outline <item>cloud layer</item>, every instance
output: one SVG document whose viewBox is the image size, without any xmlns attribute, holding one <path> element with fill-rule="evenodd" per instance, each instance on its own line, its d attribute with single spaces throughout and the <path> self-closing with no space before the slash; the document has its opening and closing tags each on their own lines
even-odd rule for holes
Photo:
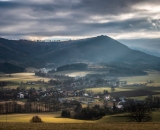
<svg viewBox="0 0 160 130">
<path fill-rule="evenodd" d="M 61 37 L 62 38 L 78 38 L 94 36 L 104 34 L 112 37 L 118 39 L 156 38 L 160 37 L 160 0 L 44 0 L 29 0 L 25 1 L 19 0 L 4 0 L 0 2 L 0 36 L 12 39 L 27 38 L 35 39 L 40 38 L 44 39 L 47 38 Z"/>
</svg>

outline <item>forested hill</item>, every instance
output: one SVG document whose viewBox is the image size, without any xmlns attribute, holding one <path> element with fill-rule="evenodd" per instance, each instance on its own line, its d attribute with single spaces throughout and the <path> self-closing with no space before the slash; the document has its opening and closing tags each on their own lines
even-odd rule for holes
<svg viewBox="0 0 160 130">
<path fill-rule="evenodd" d="M 14 65 L 10 63 L 4 62 L 5 63 L 0 63 L 0 72 L 7 73 L 13 73 L 24 72 L 25 70 L 25 68 L 20 66 Z"/>
<path fill-rule="evenodd" d="M 5 61 L 9 62 L 13 64 L 15 63 L 25 67 L 31 66 L 36 67 L 43 67 L 48 63 L 52 63 L 62 65 L 73 63 L 81 62 L 104 63 L 110 63 L 114 62 L 118 63 L 119 62 L 138 67 L 145 69 L 159 69 L 160 62 L 160 58 L 143 53 L 143 52 L 132 50 L 126 46 L 115 40 L 107 36 L 96 36 L 98 37 L 94 37 L 85 39 L 71 41 L 59 42 L 35 42 L 23 40 L 9 40 L 1 38 L 0 39 L 0 61 Z"/>
</svg>

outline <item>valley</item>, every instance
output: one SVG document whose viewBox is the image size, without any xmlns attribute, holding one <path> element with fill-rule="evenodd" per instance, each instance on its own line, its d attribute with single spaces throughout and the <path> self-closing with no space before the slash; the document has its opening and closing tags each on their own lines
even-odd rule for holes
<svg viewBox="0 0 160 130">
<path fill-rule="evenodd" d="M 0 122 L 4 123 L 4 128 L 6 128 L 5 123 L 6 122 L 12 125 L 12 123 L 29 123 L 32 117 L 38 115 L 44 123 L 70 123 L 99 124 L 97 125 L 108 123 L 108 127 L 112 122 L 121 123 L 128 122 L 129 109 L 133 108 L 137 105 L 142 105 L 152 108 L 152 118 L 149 123 L 160 121 L 159 117 L 160 111 L 157 109 L 160 108 L 160 74 L 159 67 L 160 59 L 141 52 L 132 50 L 117 41 L 106 36 L 98 36 L 96 37 L 79 40 L 55 43 L 55 42 L 42 43 L 40 42 L 31 43 L 31 41 L 14 41 L 12 40 L 0 39 L 1 44 L 4 48 L 9 49 L 9 51 L 5 51 L 1 57 L 0 90 L 0 115 L 1 113 Z M 29 46 L 28 50 L 23 46 Z M 33 51 L 33 48 L 37 48 L 37 51 Z M 8 56 L 14 54 L 14 58 Z M 11 45 L 15 43 L 15 47 Z M 22 55 L 21 59 L 18 55 Z M 3 56 L 6 55 L 7 59 Z"/>
<path fill-rule="evenodd" d="M 46 122 L 62 123 L 66 122 L 71 123 L 79 123 L 90 122 L 95 123 L 106 122 L 112 122 L 112 116 L 108 115 L 104 116 L 103 118 L 96 121 L 76 120 L 72 118 L 67 120 L 61 116 L 61 111 L 67 109 L 74 110 L 75 105 L 79 102 L 84 107 L 92 107 L 95 105 L 99 105 L 104 108 L 104 102 L 108 102 L 107 107 L 113 108 L 113 99 L 117 100 L 116 104 L 121 101 L 118 98 L 124 97 L 122 98 L 127 101 L 128 99 L 139 100 L 145 100 L 150 95 L 158 97 L 160 96 L 160 72 L 156 71 L 147 71 L 148 75 L 141 76 L 121 77 L 117 77 L 116 79 L 111 76 L 112 80 L 118 81 L 123 83 L 125 81 L 126 83 L 122 85 L 118 86 L 114 86 L 114 92 L 112 89 L 114 82 L 112 85 L 98 84 L 91 87 L 89 85 L 88 87 L 76 88 L 72 85 L 70 85 L 74 88 L 70 88 L 67 84 L 59 85 L 49 83 L 52 78 L 35 76 L 35 73 L 14 73 L 9 75 L 7 74 L 1 74 L 0 82 L 4 81 L 8 82 L 6 86 L 1 87 L 0 91 L 1 93 L 1 100 L 0 104 L 2 107 L 4 103 L 10 103 L 11 106 L 15 102 L 20 105 L 21 103 L 21 108 L 14 108 L 18 114 L 14 114 L 10 108 L 7 109 L 7 118 L 8 122 L 15 122 L 14 117 L 16 118 L 16 122 L 29 122 L 29 118 L 30 118 L 34 115 L 38 115 Z M 72 78 L 75 85 L 77 81 L 81 79 L 88 75 L 86 74 L 92 75 L 105 74 L 97 71 L 72 71 L 67 71 L 55 72 L 55 75 L 60 75 L 60 76 L 64 75 Z M 8 97 L 2 94 L 5 92 L 9 94 L 17 93 L 17 95 Z M 30 93 L 30 98 L 25 94 L 32 90 L 32 93 L 37 93 L 35 96 Z M 116 121 L 121 121 L 125 121 L 126 117 L 122 120 L 120 118 L 116 118 L 116 115 L 114 113 Z M 4 114 L 4 118 L 2 115 L 0 121 L 4 123 L 6 118 Z M 1 108 L 0 112 L 6 114 L 5 109 Z M 27 108 L 26 104 L 30 103 L 32 107 L 31 108 Z M 154 118 L 157 119 L 158 114 L 154 114 Z M 106 99 L 104 98 L 109 95 L 111 99 Z M 21 93 L 22 97 L 18 97 L 19 93 Z M 73 101 L 77 103 L 71 106 Z M 46 104 L 47 105 L 44 109 L 42 106 Z M 149 83 L 149 81 L 154 81 L 153 83 Z M 54 119 L 52 116 L 56 113 Z M 56 100 L 60 100 L 59 104 Z M 68 79 L 69 82 L 72 79 Z M 53 91 L 56 94 L 52 94 Z M 43 95 L 47 95 L 44 98 Z M 34 106 L 35 104 L 40 106 Z M 52 107 L 54 103 L 55 107 Z M 160 113 L 157 110 L 156 113 Z M 56 109 L 56 104 L 58 105 Z M 50 115 L 52 117 L 47 117 Z M 100 77 L 103 79 L 103 76 Z M 86 82 L 85 80 L 82 82 Z M 39 93 L 43 93 L 42 95 Z M 46 103 L 50 102 L 50 104 Z M 24 109 L 28 109 L 27 111 Z M 69 83 L 72 84 L 72 82 Z"/>
</svg>

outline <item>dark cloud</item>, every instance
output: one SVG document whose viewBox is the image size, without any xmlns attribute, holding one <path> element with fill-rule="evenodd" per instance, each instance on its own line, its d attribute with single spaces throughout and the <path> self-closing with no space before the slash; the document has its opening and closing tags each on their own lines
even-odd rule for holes
<svg viewBox="0 0 160 130">
<path fill-rule="evenodd" d="M 113 36 L 109 34 L 112 33 L 119 35 L 123 33 L 133 32 L 137 32 L 142 30 L 146 31 L 153 31 L 157 32 L 158 25 L 154 24 L 157 21 L 154 19 L 149 22 L 148 19 L 151 15 L 146 13 L 146 11 L 133 8 L 133 6 L 142 5 L 146 3 L 151 4 L 155 3 L 155 5 L 160 3 L 160 0 L 98 0 L 46 0 L 45 2 L 41 0 L 30 0 L 26 1 L 18 0 L 13 0 L 9 1 L 0 1 L 0 35 L 5 37 L 6 36 L 10 36 L 14 35 L 27 37 L 28 36 L 39 36 L 43 37 L 43 36 L 47 37 L 58 36 L 83 36 L 88 35 L 86 36 L 92 35 L 107 34 Z M 131 17 L 127 16 L 132 13 L 135 14 Z M 140 15 L 143 14 L 143 16 Z"/>
</svg>

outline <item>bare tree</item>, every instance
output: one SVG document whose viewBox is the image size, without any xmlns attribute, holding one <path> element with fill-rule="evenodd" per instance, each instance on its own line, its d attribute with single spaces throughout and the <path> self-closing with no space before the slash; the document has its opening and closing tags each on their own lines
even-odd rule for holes
<svg viewBox="0 0 160 130">
<path fill-rule="evenodd" d="M 152 111 L 150 107 L 151 106 L 148 106 L 144 104 L 139 104 L 131 106 L 128 110 L 128 117 L 129 121 L 130 121 L 145 122 L 153 120 L 152 119 Z"/>
</svg>

